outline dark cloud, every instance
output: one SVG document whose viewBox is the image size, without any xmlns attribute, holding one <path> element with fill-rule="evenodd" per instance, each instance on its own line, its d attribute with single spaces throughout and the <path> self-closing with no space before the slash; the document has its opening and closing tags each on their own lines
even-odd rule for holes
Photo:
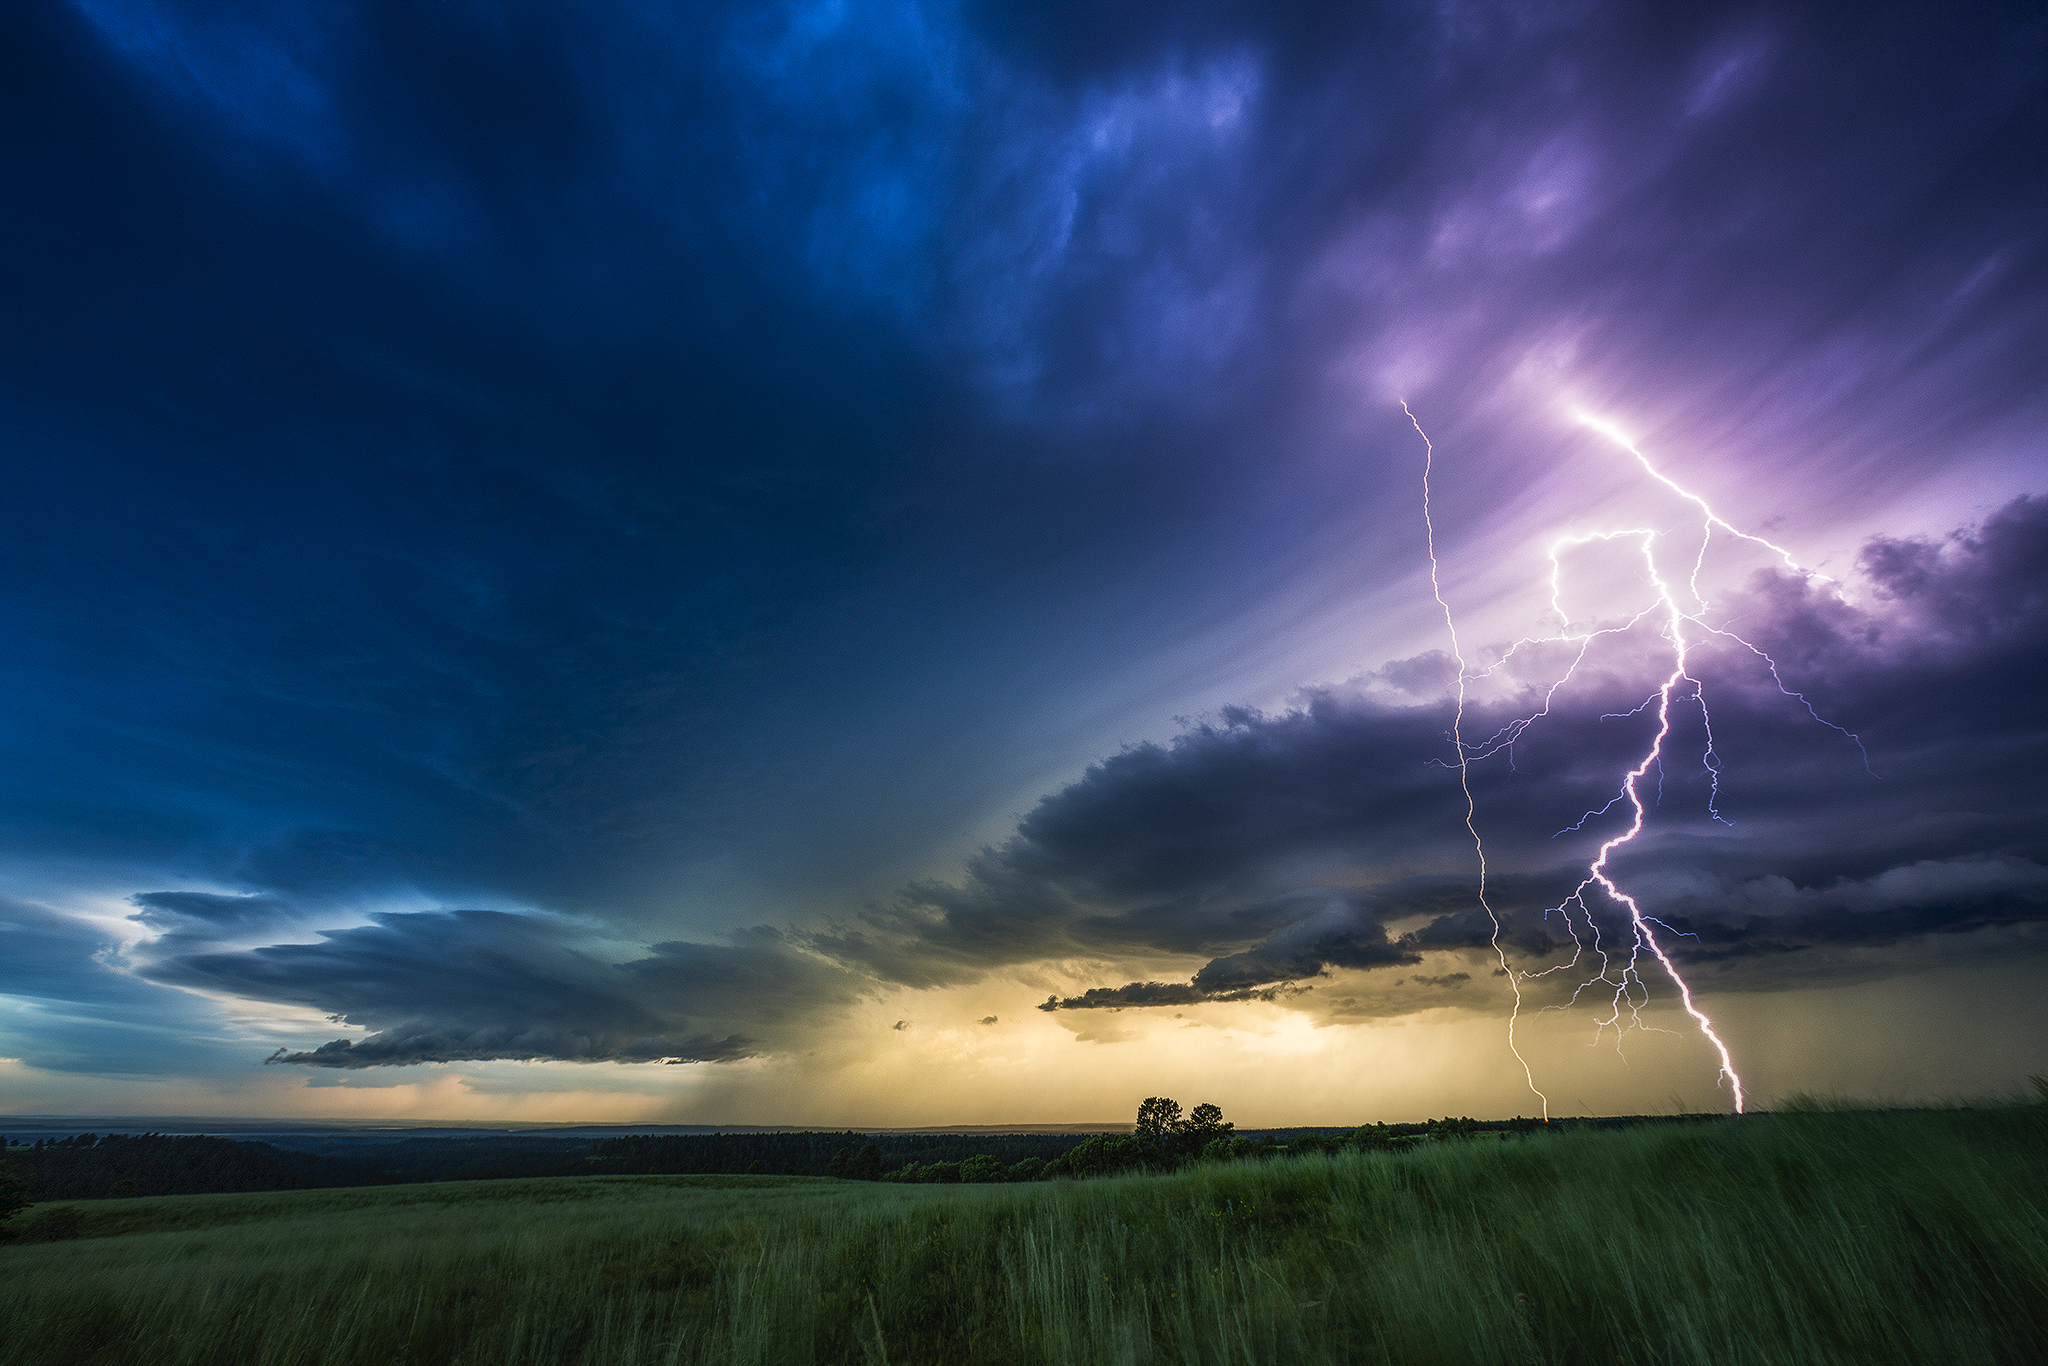
<svg viewBox="0 0 2048 1366">
<path fill-rule="evenodd" d="M 1457 990 L 1472 979 L 1469 973 L 1458 972 L 1434 976 L 1419 974 L 1405 980 L 1424 986 L 1446 990 Z"/>
<path fill-rule="evenodd" d="M 849 925 L 792 936 L 757 927 L 722 945 L 670 941 L 621 963 L 580 948 L 592 930 L 553 918 L 471 910 L 374 916 L 364 927 L 322 931 L 321 942 L 199 953 L 187 945 L 277 921 L 291 909 L 277 896 L 154 892 L 137 897 L 138 920 L 161 932 L 142 971 L 150 980 L 317 1008 L 377 1032 L 275 1060 L 337 1067 L 485 1058 L 717 1061 L 790 1045 L 873 985 L 935 986 L 1049 961 L 1208 955 L 1189 982 L 1137 981 L 1047 1000 L 1046 1011 L 1282 1000 L 1329 973 L 1421 966 L 1429 955 L 1488 955 L 1496 940 L 1526 965 L 1562 961 L 1594 926 L 1611 945 L 1628 933 L 1619 909 L 1593 890 L 1570 902 L 1585 873 L 1564 858 L 1602 838 L 1607 826 L 1556 837 L 1575 814 L 1602 805 L 1646 732 L 1614 706 L 1623 678 L 1588 669 L 1585 689 L 1473 771 L 1491 863 L 1490 914 L 1478 904 L 1456 775 L 1445 766 L 1445 705 L 1391 705 L 1366 694 L 1319 693 L 1282 715 L 1235 709 L 1166 745 L 1131 748 L 1037 805 L 1006 844 L 976 856 L 962 884 L 926 883 Z M 1881 595 L 1864 608 L 1810 583 L 1764 572 L 1729 610 L 1780 663 L 1776 680 L 1743 648 L 1695 664 L 1722 716 L 1721 804 L 1744 823 L 1733 828 L 1708 817 L 1706 773 L 1666 773 L 1650 826 L 1617 866 L 1684 961 L 1714 965 L 1732 987 L 1781 981 L 1772 961 L 2048 921 L 2048 872 L 2040 861 L 2042 702 L 2033 684 L 2048 636 L 2048 500 L 2020 499 L 1938 545 L 1877 540 L 1864 555 Z M 1786 678 L 1858 725 L 1882 780 L 1865 773 L 1854 747 L 1778 686 Z M 1470 733 L 1487 734 L 1538 701 L 1535 691 L 1469 711 Z M 1382 874 L 1361 886 L 1285 886 L 1316 867 Z M 1470 978 L 1452 969 L 1408 978 L 1441 991 Z M 1798 971 L 1869 972 L 1868 963 Z"/>
<path fill-rule="evenodd" d="M 1470 866 L 1456 778 L 1445 767 L 1442 711 L 1322 693 L 1285 716 L 1236 711 L 1167 745 L 1126 752 L 1039 805 L 1007 846 L 981 854 L 963 887 L 919 887 L 903 908 L 866 917 L 871 932 L 820 935 L 819 946 L 877 971 L 929 980 L 1017 961 L 1022 943 L 1046 957 L 1186 953 L 1232 943 L 1184 983 L 1138 982 L 1047 1002 L 1046 1010 L 1273 998 L 1264 988 L 1344 970 L 1419 964 L 1425 952 L 1473 952 L 1498 941 L 1528 963 L 1555 960 L 1596 925 L 1612 944 L 1628 933 L 1622 911 L 1594 887 L 1566 909 L 1585 867 L 1559 863 L 1557 829 L 1611 797 L 1622 751 L 1615 748 L 1615 678 L 1596 682 L 1474 770 L 1493 875 L 1487 914 L 1470 874 L 1422 873 L 1355 888 L 1304 889 L 1246 904 L 1244 893 L 1307 867 Z M 1743 820 L 1731 827 L 1708 817 L 1706 773 L 1664 774 L 1647 834 L 1617 864 L 1688 961 L 1733 962 L 2028 923 L 2048 917 L 2040 838 L 2048 711 L 2035 684 L 2048 653 L 2048 499 L 2020 498 L 1941 543 L 1873 540 L 1862 558 L 1877 598 L 1865 609 L 1810 581 L 1764 571 L 1728 610 L 1779 664 L 1775 679 L 1746 649 L 1732 648 L 1707 670 L 1724 763 L 1720 802 Z M 1883 779 L 1866 774 L 1854 747 L 1780 683 L 1857 722 Z M 1468 733 L 1486 735 L 1541 702 L 1536 692 L 1468 712 Z M 1570 836 L 1589 848 L 1614 822 Z"/>
<path fill-rule="evenodd" d="M 1251 950 L 1214 959 L 1195 975 L 1194 986 L 1224 992 L 1311 976 L 1331 967 L 1369 969 L 1418 962 L 1418 956 L 1389 940 L 1383 926 L 1341 898 L 1333 898 L 1326 907 L 1269 935 Z"/>
<path fill-rule="evenodd" d="M 151 980 L 317 1009 L 375 1032 L 362 1039 L 339 1039 L 314 1050 L 276 1055 L 269 1061 L 347 1067 L 502 1058 L 626 1062 L 731 1060 L 789 1040 L 807 1022 L 849 1003 L 857 985 L 845 972 L 800 951 L 771 929 L 738 932 L 727 945 L 664 942 L 625 962 L 605 961 L 589 952 L 590 928 L 548 918 L 475 910 L 376 915 L 367 926 L 322 932 L 320 943 L 274 945 L 251 950 L 164 957 L 141 970 Z"/>
<path fill-rule="evenodd" d="M 1797 952 L 1809 948 L 1889 946 L 1935 934 L 1953 934 L 2048 921 L 2048 865 L 2011 855 L 1988 853 L 1945 860 L 1920 860 L 1863 879 L 1839 878 L 1815 885 L 1801 885 L 1781 876 L 1766 876 L 1732 884 L 1711 882 L 1681 868 L 1642 880 L 1660 904 L 1659 917 L 1693 942 L 1679 946 L 1687 959 L 1709 961 Z"/>
<path fill-rule="evenodd" d="M 1446 523 L 1498 555 L 1593 477 L 1539 416 L 1563 391 L 1637 415 L 1725 486 L 1821 545 L 1847 545 L 1900 508 L 1943 526 L 1957 498 L 2037 481 L 2048 331 L 2048 32 L 2029 3 L 1750 6 L 1178 4 L 396 7 L 369 3 L 248 10 L 141 0 L 11 8 L 0 19 L 0 116 L 10 191 L 0 230 L 0 371 L 16 479 L 0 515 L 0 611 L 10 716 L 0 770 L 0 852 L 25 884 L 135 898 L 135 969 L 158 981 L 324 1010 L 376 1031 L 306 1060 L 721 1057 L 786 1046 L 867 986 L 932 987 L 1045 964 L 1188 981 L 1096 989 L 1125 998 L 1250 999 L 1334 971 L 1378 971 L 1487 944 L 1446 755 L 1445 656 L 1430 650 L 1280 706 L 1291 680 L 1344 677 L 1419 597 L 1412 437 L 1390 394 L 1443 416 Z M 1736 981 L 1768 959 L 2031 924 L 2041 845 L 2042 508 L 2022 500 L 1954 538 L 1871 541 L 1850 599 L 1768 572 L 1721 606 L 1828 718 L 1862 736 L 1878 778 L 1732 646 L 1700 657 L 1722 727 L 1725 828 L 1703 818 L 1704 774 L 1670 765 L 1651 830 L 1622 864 Z M 1641 741 L 1639 658 L 1622 651 L 1475 777 L 1508 947 L 1554 955 L 1575 851 L 1552 835 L 1609 799 L 1616 763 Z M 1099 761 L 965 868 L 830 924 L 1061 775 L 1172 714 L 1268 698 Z M 172 996 L 124 973 L 107 935 L 35 921 L 16 979 L 122 1003 Z M 448 910 L 360 917 L 391 905 L 542 907 L 560 917 Z M 1527 713 L 1521 697 L 1476 708 L 1475 728 Z"/>
<path fill-rule="evenodd" d="M 199 925 L 215 931 L 231 931 L 243 927 L 268 925 L 293 916 L 295 908 L 281 896 L 267 893 L 232 894 L 164 891 L 137 894 L 129 899 L 139 910 L 130 918 L 158 932 L 169 932 Z"/>
<path fill-rule="evenodd" d="M 348 910 L 318 896 L 295 896 L 281 889 L 241 893 L 162 891 L 138 893 L 128 898 L 137 911 L 128 918 L 154 936 L 138 951 L 140 962 L 151 962 L 236 946 L 249 947 L 310 933 Z"/>
<path fill-rule="evenodd" d="M 416 1020 L 357 1041 L 342 1038 L 306 1051 L 278 1050 L 264 1062 L 351 1069 L 390 1065 L 501 1059 L 678 1063 L 727 1061 L 753 1055 L 754 1043 L 735 1035 L 720 1040 L 702 1036 L 687 1039 L 644 1037 L 623 1043 L 582 1029 L 531 1028 L 518 1025 L 478 1028 Z"/>
<path fill-rule="evenodd" d="M 1053 995 L 1037 1008 L 1044 1011 L 1084 1009 L 1119 1009 L 1127 1007 L 1173 1006 L 1218 1002 L 1270 1001 L 1312 989 L 1283 984 L 1272 986 L 1229 989 L 1206 988 L 1193 984 L 1139 982 L 1116 988 L 1091 988 L 1078 996 L 1063 998 Z"/>
</svg>

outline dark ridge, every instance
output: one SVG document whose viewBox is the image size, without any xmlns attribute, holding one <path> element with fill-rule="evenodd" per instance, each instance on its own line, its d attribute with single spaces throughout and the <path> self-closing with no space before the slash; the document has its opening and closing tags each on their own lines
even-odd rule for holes
<svg viewBox="0 0 2048 1366">
<path fill-rule="evenodd" d="M 357 1163 L 279 1148 L 267 1143 L 239 1141 L 205 1135 L 89 1134 L 8 1147 L 5 1156 L 20 1166 L 29 1182 L 29 1198 L 34 1201 L 288 1190 L 379 1184 L 381 1176 Z"/>
</svg>

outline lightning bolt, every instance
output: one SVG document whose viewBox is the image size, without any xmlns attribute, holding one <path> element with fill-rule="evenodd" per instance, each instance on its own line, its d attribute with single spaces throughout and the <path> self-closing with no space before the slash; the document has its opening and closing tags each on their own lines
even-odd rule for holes
<svg viewBox="0 0 2048 1366">
<path fill-rule="evenodd" d="M 1675 987 L 1685 1011 L 1717 1055 L 1737 1113 L 1745 1111 L 1745 1090 L 1729 1049 L 1656 932 L 1678 933 L 1650 915 L 1608 872 L 1612 855 L 1642 833 L 1648 811 L 1640 785 L 1656 769 L 1660 795 L 1665 744 L 1671 734 L 1673 705 L 1697 706 L 1706 737 L 1700 761 L 1711 782 L 1707 813 L 1726 824 L 1718 808 L 1721 768 L 1702 682 L 1690 671 L 1690 650 L 1704 638 L 1730 640 L 1761 660 L 1781 693 L 1801 703 L 1812 718 L 1855 743 L 1868 771 L 1868 756 L 1857 736 L 1821 716 L 1807 697 L 1786 685 L 1772 656 L 1752 642 L 1704 619 L 1711 605 L 1699 585 L 1709 547 L 1717 533 L 1767 549 L 1802 578 L 1834 582 L 1802 566 L 1786 548 L 1728 523 L 1703 499 L 1667 476 L 1612 422 L 1580 411 L 1573 416 L 1633 456 L 1647 475 L 1699 510 L 1699 540 L 1681 599 L 1655 553 L 1663 531 L 1638 527 L 1560 537 L 1549 546 L 1551 607 L 1560 624 L 1558 634 L 1515 641 L 1492 665 L 1475 671 L 1462 650 L 1452 609 L 1442 590 L 1430 493 L 1435 448 L 1406 401 L 1400 405 L 1424 444 L 1422 503 L 1433 594 L 1443 612 L 1458 673 L 1452 732 L 1467 827 L 1479 865 L 1478 899 L 1492 926 L 1490 945 L 1515 995 L 1508 1026 L 1508 1044 L 1548 1120 L 1548 1102 L 1516 1040 L 1525 981 L 1568 970 L 1597 955 L 1601 969 L 1572 992 L 1570 1005 L 1598 983 L 1614 988 L 1609 1015 L 1595 1026 L 1595 1042 L 1610 1027 L 1617 1041 L 1630 1028 L 1649 1029 L 1640 1016 L 1651 995 L 1642 975 L 1651 957 Z M 1632 815 L 1625 830 L 1602 841 L 1575 891 L 1556 907 L 1575 945 L 1571 961 L 1535 972 L 1516 971 L 1501 946 L 1502 920 L 1489 900 L 1487 858 L 1470 781 L 1471 764 L 1504 751 L 1513 763 L 1513 746 L 1529 728 L 1550 715 L 1557 693 L 1571 681 L 1597 641 L 1629 632 L 1649 620 L 1670 649 L 1671 666 L 1656 689 L 1626 716 L 1654 711 L 1657 728 L 1640 760 L 1624 774 L 1616 796 L 1558 834 L 1579 831 L 1625 802 Z M 1628 540 L 1637 541 L 1654 600 L 1615 624 L 1575 632 L 1563 602 L 1563 554 L 1578 545 Z M 1562 643 L 1576 647 L 1566 668 L 1543 692 L 1539 710 L 1509 722 L 1481 741 L 1467 742 L 1463 731 L 1469 683 L 1492 676 L 1525 646 Z M 1585 897 L 1595 886 L 1626 913 L 1631 932 L 1626 961 L 1618 970 Z M 1575 906 L 1592 941 L 1590 949 L 1572 916 Z"/>
<path fill-rule="evenodd" d="M 1465 802 L 1465 824 L 1473 840 L 1479 868 L 1478 900 L 1493 926 L 1490 943 L 1512 988 L 1514 1001 L 1508 1026 L 1508 1046 L 1523 1070 L 1529 1090 L 1541 1100 L 1544 1121 L 1548 1122 L 1548 1098 L 1536 1085 L 1528 1060 L 1521 1054 L 1514 1035 L 1522 1003 L 1520 979 L 1509 963 L 1500 942 L 1501 920 L 1488 899 L 1487 884 L 1488 871 L 1484 844 L 1476 823 L 1476 805 L 1469 779 L 1473 756 L 1463 740 L 1462 726 L 1467 699 L 1468 666 L 1460 646 L 1454 615 L 1441 587 L 1430 497 L 1430 478 L 1433 466 L 1433 444 L 1404 399 L 1400 405 L 1426 446 L 1422 483 L 1422 505 L 1433 593 L 1443 613 L 1457 670 L 1456 701 L 1451 733 L 1458 758 L 1459 779 Z"/>
</svg>

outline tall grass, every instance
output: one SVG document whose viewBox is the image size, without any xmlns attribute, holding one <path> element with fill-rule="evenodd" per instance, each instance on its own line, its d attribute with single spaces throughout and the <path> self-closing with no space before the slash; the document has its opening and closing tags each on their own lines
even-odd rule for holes
<svg viewBox="0 0 2048 1366">
<path fill-rule="evenodd" d="M 1173 1175 L 1014 1186 L 900 1186 L 774 1178 L 591 1178 L 105 1202 L 81 1207 L 82 1239 L 0 1248 L 0 1361 L 30 1363 L 736 1363 L 1232 1363 L 1715 1363 L 2018 1363 L 2048 1356 L 2048 1107 L 1929 1113 L 1815 1112 L 1714 1124 L 1429 1145 L 1415 1151 L 1199 1167 Z"/>
</svg>

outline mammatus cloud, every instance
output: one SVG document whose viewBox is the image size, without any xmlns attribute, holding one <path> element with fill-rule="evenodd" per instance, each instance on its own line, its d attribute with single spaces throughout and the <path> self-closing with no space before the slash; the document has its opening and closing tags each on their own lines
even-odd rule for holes
<svg viewBox="0 0 2048 1366">
<path fill-rule="evenodd" d="M 136 918 L 164 934 L 143 976 L 317 1008 L 376 1032 L 276 1060 L 340 1067 L 492 1057 L 630 1061 L 730 1059 L 799 1042 L 865 991 L 970 982 L 1005 968 L 1205 956 L 1188 982 L 1134 981 L 1050 998 L 1041 1010 L 1289 1000 L 1329 973 L 1448 964 L 1405 979 L 1446 992 L 1469 978 L 1494 929 L 1476 905 L 1456 788 L 1443 765 L 1444 707 L 1327 690 L 1281 715 L 1233 711 L 1162 746 L 1133 747 L 1037 805 L 1007 843 L 974 857 L 963 882 L 917 884 L 898 903 L 816 931 L 745 930 L 725 945 L 665 942 L 626 962 L 602 961 L 579 946 L 589 930 L 550 918 L 471 910 L 385 915 L 305 944 L 185 953 L 195 938 L 284 910 L 276 898 L 145 894 Z M 1737 651 L 1701 664 L 1723 719 L 1723 801 L 1732 829 L 1704 817 L 1704 776 L 1666 773 L 1663 804 L 1621 874 L 1676 933 L 1675 954 L 1714 967 L 1723 990 L 1880 969 L 1830 960 L 1827 953 L 2048 922 L 2040 763 L 2048 760 L 2038 679 L 2048 628 L 2048 499 L 2020 499 L 1946 542 L 1874 540 L 1862 559 L 1874 597 L 1863 607 L 1766 571 L 1730 606 L 1794 681 L 1866 735 L 1881 782 Z M 1506 947 L 1525 963 L 1559 962 L 1571 945 L 1552 908 L 1581 876 L 1555 832 L 1611 794 L 1612 756 L 1632 747 L 1623 706 L 1641 687 L 1619 673 L 1585 681 L 1587 703 L 1544 723 L 1478 772 Z M 1480 709 L 1488 725 L 1529 707 L 1526 695 Z M 1356 884 L 1298 885 L 1316 872 L 1350 872 Z"/>
</svg>

